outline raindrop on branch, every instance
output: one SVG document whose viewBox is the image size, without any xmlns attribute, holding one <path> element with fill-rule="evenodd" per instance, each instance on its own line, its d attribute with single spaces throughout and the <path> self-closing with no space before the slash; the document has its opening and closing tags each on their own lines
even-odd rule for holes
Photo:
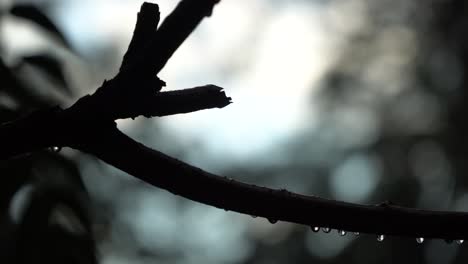
<svg viewBox="0 0 468 264">
<path fill-rule="evenodd" d="M 347 232 L 343 230 L 338 230 L 339 235 L 341 236 L 345 236 Z"/>
<path fill-rule="evenodd" d="M 271 224 L 275 224 L 278 220 L 272 218 L 268 218 L 268 220 Z"/>
<path fill-rule="evenodd" d="M 463 244 L 464 240 L 460 239 L 455 241 L 457 242 L 456 243 L 460 245 Z"/>
<path fill-rule="evenodd" d="M 62 147 L 58 146 L 55 146 L 51 147 L 51 150 L 58 153 L 59 152 L 61 151 Z"/>
<path fill-rule="evenodd" d="M 418 244 L 422 244 L 424 242 L 424 238 L 422 237 L 418 237 L 417 239 L 416 237 L 416 241 Z"/>
<path fill-rule="evenodd" d="M 385 238 L 385 235 L 381 234 L 377 236 L 377 240 L 378 242 L 382 242 Z"/>
<path fill-rule="evenodd" d="M 354 235 L 359 236 L 361 234 L 358 232 L 354 232 Z"/>
<path fill-rule="evenodd" d="M 320 227 L 315 226 L 310 228 L 313 230 L 311 231 L 315 232 L 319 232 L 320 231 Z"/>
<path fill-rule="evenodd" d="M 327 227 L 323 227 L 322 229 L 324 233 L 330 233 L 331 229 Z"/>
</svg>

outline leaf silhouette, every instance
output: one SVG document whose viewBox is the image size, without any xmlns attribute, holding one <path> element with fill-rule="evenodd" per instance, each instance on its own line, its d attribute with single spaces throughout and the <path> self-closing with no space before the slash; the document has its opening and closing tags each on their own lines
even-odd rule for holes
<svg viewBox="0 0 468 264">
<path fill-rule="evenodd" d="M 49 54 L 41 53 L 43 54 L 36 54 L 23 57 L 23 63 L 26 63 L 38 68 L 45 73 L 55 81 L 69 94 L 72 92 L 68 88 L 67 81 L 65 75 L 62 64 L 54 57 Z"/>
<path fill-rule="evenodd" d="M 0 77 L 2 81 L 2 85 L 0 87 L 0 91 L 4 92 L 7 94 L 20 100 L 21 103 L 24 104 L 31 103 L 31 101 L 34 101 L 29 95 L 26 91 L 26 87 L 18 80 L 10 68 L 3 62 L 2 58 L 0 58 Z"/>
<path fill-rule="evenodd" d="M 62 44 L 70 49 L 72 49 L 70 45 L 63 34 L 58 28 L 55 24 L 41 9 L 36 6 L 29 4 L 15 4 L 9 12 L 13 15 L 30 21 L 35 23 L 42 27 L 56 36 L 61 43 Z"/>
<path fill-rule="evenodd" d="M 17 72 L 18 68 L 11 68 L 7 66 L 0 56 L 0 80 L 2 80 L 2 85 L 0 85 L 0 91 L 4 92 L 14 98 L 18 101 L 23 111 L 27 111 L 29 109 L 34 109 L 47 106 L 54 102 L 49 98 L 45 98 L 37 93 L 33 93 L 32 87 L 30 87 L 20 80 L 16 76 L 15 72 Z"/>
</svg>

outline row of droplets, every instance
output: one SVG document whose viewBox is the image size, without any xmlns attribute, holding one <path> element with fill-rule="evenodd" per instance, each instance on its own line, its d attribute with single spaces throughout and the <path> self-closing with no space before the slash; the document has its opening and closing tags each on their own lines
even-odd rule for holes
<svg viewBox="0 0 468 264">
<path fill-rule="evenodd" d="M 311 226 L 312 231 L 315 232 L 319 232 L 321 228 L 322 230 L 325 233 L 330 233 L 332 229 L 328 227 L 324 227 L 320 228 L 321 227 L 315 226 Z M 384 241 L 386 235 L 382 234 L 378 234 L 376 238 L 378 242 L 380 242 Z M 417 237 L 416 240 L 417 243 L 420 244 L 424 243 L 425 240 L 424 237 Z M 337 230 L 340 236 L 345 236 L 348 232 L 344 230 Z M 272 218 L 268 218 L 268 221 L 272 224 L 276 224 L 277 220 Z M 464 239 L 462 239 L 455 240 L 456 243 L 460 245 L 464 243 Z M 353 232 L 354 235 L 358 236 L 361 234 L 358 232 Z M 452 240 L 444 240 L 448 243 L 452 243 L 454 241 Z M 252 215 L 253 218 L 256 218 L 257 216 Z"/>
<path fill-rule="evenodd" d="M 331 228 L 325 227 L 322 228 L 322 229 L 324 233 L 329 233 L 331 232 Z M 347 231 L 343 230 L 338 230 L 339 235 L 344 236 L 347 234 Z M 319 232 L 321 228 L 319 227 L 311 227 L 312 231 L 315 232 Z M 361 234 L 358 232 L 352 232 L 357 236 Z M 384 237 L 384 235 L 379 235 L 382 236 L 382 240 L 380 241 L 383 241 Z"/>
<path fill-rule="evenodd" d="M 329 233 L 331 232 L 331 228 L 326 227 L 320 228 L 321 227 L 315 226 L 311 227 L 311 228 L 313 232 L 319 232 L 321 228 L 323 232 L 325 233 Z M 384 241 L 385 237 L 385 235 L 384 234 L 381 234 L 377 235 L 377 241 L 380 242 Z M 416 241 L 418 244 L 422 244 L 423 243 L 425 239 L 422 237 L 418 237 L 417 236 Z M 337 230 L 340 236 L 345 236 L 347 233 L 347 231 L 341 230 Z M 464 240 L 462 239 L 458 239 L 460 240 L 455 240 L 456 243 L 460 245 L 463 244 Z M 354 232 L 354 235 L 358 236 L 360 233 L 358 232 Z M 453 242 L 450 240 L 449 240 L 445 240 L 449 243 Z"/>
</svg>

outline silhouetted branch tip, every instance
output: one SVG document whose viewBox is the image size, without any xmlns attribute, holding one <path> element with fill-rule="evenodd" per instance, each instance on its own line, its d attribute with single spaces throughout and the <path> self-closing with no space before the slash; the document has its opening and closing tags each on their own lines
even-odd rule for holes
<svg viewBox="0 0 468 264">
<path fill-rule="evenodd" d="M 124 56 L 121 67 L 121 71 L 136 65 L 138 62 L 138 60 L 144 60 L 145 56 L 145 50 L 149 47 L 155 36 L 157 28 L 160 18 L 159 6 L 157 4 L 153 3 L 144 2 L 142 5 L 138 14 L 136 23 L 132 38 L 129 44 L 127 51 Z"/>
</svg>

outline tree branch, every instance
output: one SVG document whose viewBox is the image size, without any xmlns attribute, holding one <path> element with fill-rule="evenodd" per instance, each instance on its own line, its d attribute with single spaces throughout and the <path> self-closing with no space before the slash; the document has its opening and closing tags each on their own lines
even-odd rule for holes
<svg viewBox="0 0 468 264">
<path fill-rule="evenodd" d="M 468 237 L 468 213 L 439 212 L 410 209 L 387 204 L 372 206 L 360 205 L 301 195 L 284 190 L 275 190 L 248 184 L 211 174 L 149 148 L 129 138 L 117 129 L 114 119 L 142 116 L 161 116 L 227 106 L 231 101 L 219 87 L 211 85 L 171 92 L 158 92 L 166 84 L 154 76 L 166 63 L 178 47 L 200 22 L 204 16 L 210 15 L 217 0 L 182 0 L 157 31 L 152 33 L 159 20 L 159 10 L 156 5 L 144 4 L 138 17 L 136 29 L 118 75 L 110 81 L 105 81 L 95 94 L 84 97 L 68 109 L 63 110 L 57 107 L 36 112 L 27 117 L 0 126 L 0 160 L 50 146 L 68 146 L 89 153 L 114 166 L 152 185 L 201 203 L 250 215 L 266 217 L 273 223 L 279 220 L 314 226 L 327 227 L 357 232 L 389 235 L 449 239 L 463 239 Z"/>
<path fill-rule="evenodd" d="M 140 11 L 137 16 L 137 20 L 133 34 L 133 35 L 126 53 L 123 58 L 122 64 L 120 70 L 121 71 L 128 67 L 131 67 L 132 64 L 136 64 L 141 56 L 142 50 L 147 49 L 150 44 L 152 39 L 156 32 L 157 26 L 159 22 L 160 18 L 159 8 L 157 4 L 154 4 L 146 2 L 142 4 Z"/>
<path fill-rule="evenodd" d="M 171 14 L 168 15 L 161 25 L 156 34 L 153 45 L 153 53 L 150 53 L 150 59 L 146 61 L 151 64 L 149 66 L 151 72 L 158 73 L 164 66 L 172 55 L 198 25 L 204 17 L 211 15 L 215 4 L 216 4 L 221 0 L 182 0 Z"/>
</svg>

